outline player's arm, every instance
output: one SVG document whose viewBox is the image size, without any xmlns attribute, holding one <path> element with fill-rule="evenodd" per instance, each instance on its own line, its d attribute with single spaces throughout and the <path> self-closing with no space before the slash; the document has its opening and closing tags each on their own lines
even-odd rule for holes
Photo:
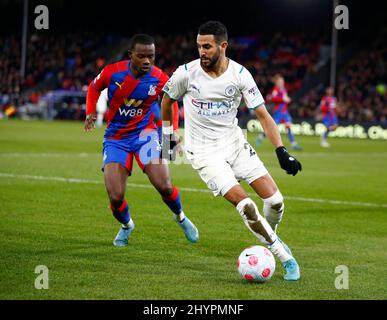
<svg viewBox="0 0 387 320">
<path fill-rule="evenodd" d="M 255 109 L 255 113 L 262 126 L 265 133 L 269 140 L 275 148 L 275 151 L 281 167 L 283 169 L 289 174 L 296 175 L 298 171 L 302 171 L 302 166 L 300 162 L 295 158 L 289 154 L 287 150 L 284 146 L 277 126 L 275 122 L 267 110 L 264 104 Z"/>
<path fill-rule="evenodd" d="M 256 115 L 262 126 L 266 135 L 275 148 L 275 151 L 279 161 L 281 168 L 285 170 L 289 174 L 295 175 L 299 171 L 302 169 L 301 165 L 295 158 L 291 156 L 283 145 L 281 137 L 277 126 L 265 106 L 265 102 L 251 74 L 243 68 L 240 73 L 241 74 L 240 83 L 240 89 L 247 107 L 254 110 Z"/>
<path fill-rule="evenodd" d="M 179 112 L 178 103 L 176 100 L 172 99 L 174 102 L 172 105 L 173 110 L 172 111 L 172 118 L 170 119 L 170 123 L 173 127 L 173 131 L 177 133 L 178 133 L 179 121 Z M 162 89 L 166 90 L 170 89 L 169 88 L 168 86 L 164 89 L 165 86 L 169 79 L 168 75 L 163 72 L 161 78 L 160 77 Z M 160 111 L 160 117 L 158 126 L 162 128 L 162 122 L 161 109 Z M 161 101 L 164 95 L 165 95 L 165 90 L 164 92 L 163 90 L 159 96 L 160 100 Z M 161 106 L 161 102 L 160 102 L 160 106 Z"/>
<path fill-rule="evenodd" d="M 173 113 L 172 122 L 173 128 L 175 133 L 178 134 L 179 126 L 179 108 L 178 103 L 176 100 L 175 103 L 173 105 Z"/>
<path fill-rule="evenodd" d="M 174 160 L 176 156 L 176 153 L 179 149 L 178 145 L 179 139 L 174 133 L 173 122 L 175 110 L 174 109 L 176 105 L 178 99 L 185 94 L 187 89 L 188 77 L 186 65 L 178 68 L 172 76 L 167 82 L 162 89 L 164 93 L 161 103 L 162 129 L 162 142 L 163 148 L 162 153 L 162 157 L 170 160 Z"/>
<path fill-rule="evenodd" d="M 175 160 L 176 158 L 176 152 L 178 151 L 176 147 L 179 142 L 178 136 L 174 133 L 173 122 L 173 117 L 175 112 L 174 107 L 176 105 L 177 101 L 171 98 L 165 93 L 161 102 L 161 115 L 163 127 L 162 132 L 163 130 L 162 139 L 162 159 Z"/>
<path fill-rule="evenodd" d="M 101 93 L 107 86 L 110 77 L 110 73 L 108 67 L 105 67 L 101 72 L 90 84 L 88 88 L 86 102 L 86 117 L 84 125 L 84 132 L 88 132 L 92 131 L 95 127 L 95 123 L 97 116 L 96 106 Z"/>
<path fill-rule="evenodd" d="M 275 122 L 267 110 L 264 103 L 262 105 L 255 109 L 255 113 L 262 126 L 265 133 L 269 140 L 275 148 L 277 148 L 284 145 L 283 144 L 282 139 L 279 132 L 278 128 Z"/>
<path fill-rule="evenodd" d="M 174 105 L 176 102 L 176 100 L 172 99 L 166 94 L 164 94 L 161 103 L 161 113 L 163 125 L 163 133 L 170 134 L 174 133 L 173 132 L 173 127 L 174 109 Z"/>
<path fill-rule="evenodd" d="M 174 114 L 174 107 L 177 102 L 176 100 L 172 99 L 165 93 L 161 102 L 162 126 L 162 158 L 170 160 L 175 160 L 176 156 L 177 148 L 179 141 L 178 136 L 174 132 L 173 122 Z"/>
<path fill-rule="evenodd" d="M 179 125 L 179 110 L 178 103 L 177 101 L 172 99 L 172 104 L 171 109 L 172 107 L 172 112 L 171 121 L 167 120 L 173 128 L 174 133 L 178 133 Z M 160 103 L 160 111 L 159 118 L 155 119 L 157 120 L 157 125 L 158 127 L 162 127 L 162 120 L 163 118 L 161 112 L 161 101 Z M 168 125 L 166 124 L 166 126 L 170 126 Z M 164 93 L 163 97 L 165 95 Z"/>
</svg>

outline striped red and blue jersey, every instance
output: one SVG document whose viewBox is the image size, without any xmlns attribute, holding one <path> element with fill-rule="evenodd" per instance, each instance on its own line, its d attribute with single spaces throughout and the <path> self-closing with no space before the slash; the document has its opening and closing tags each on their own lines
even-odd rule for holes
<svg viewBox="0 0 387 320">
<path fill-rule="evenodd" d="M 149 72 L 137 79 L 132 73 L 130 69 L 131 60 L 126 60 L 107 65 L 95 79 L 90 84 L 88 89 L 86 107 L 86 115 L 95 112 L 98 99 L 101 91 L 108 87 L 108 97 L 107 124 L 104 138 L 120 140 L 132 134 L 138 134 L 145 129 L 156 129 L 155 116 L 151 106 L 159 100 L 163 87 L 169 78 L 167 74 L 157 67 L 153 66 Z"/>
<path fill-rule="evenodd" d="M 275 103 L 274 109 L 274 113 L 278 113 L 277 112 L 281 113 L 285 113 L 287 112 L 287 108 L 288 102 L 287 104 L 284 100 L 284 98 L 287 94 L 287 92 L 285 88 L 281 88 L 275 85 L 271 93 L 270 98 L 271 102 Z"/>
<path fill-rule="evenodd" d="M 336 99 L 334 96 L 330 96 L 326 95 L 324 97 L 323 95 L 320 105 L 320 111 L 322 112 L 323 116 L 335 116 L 336 114 Z"/>
</svg>

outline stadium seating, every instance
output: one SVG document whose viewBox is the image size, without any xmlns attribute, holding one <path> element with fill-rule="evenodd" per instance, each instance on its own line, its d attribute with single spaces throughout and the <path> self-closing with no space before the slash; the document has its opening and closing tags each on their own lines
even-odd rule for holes
<svg viewBox="0 0 387 320">
<path fill-rule="evenodd" d="M 51 90 L 64 90 L 84 92 L 88 84 L 106 63 L 126 58 L 126 51 L 121 52 L 121 56 L 106 49 L 112 45 L 112 39 L 105 35 L 82 32 L 58 36 L 43 34 L 31 34 L 29 38 L 26 72 L 25 78 L 22 82 L 20 75 L 20 42 L 14 35 L 0 37 L 0 101 L 3 111 L 11 105 L 17 109 L 28 104 L 37 104 Z M 268 94 L 272 85 L 271 79 L 276 72 L 284 75 L 290 96 L 305 85 L 305 75 L 314 72 L 318 63 L 322 42 L 321 37 L 297 33 L 287 34 L 275 33 L 273 34 L 255 34 L 247 36 L 238 36 L 230 38 L 229 56 L 247 67 L 254 77 L 264 95 Z M 363 121 L 386 122 L 387 113 L 386 104 L 386 68 L 386 37 L 381 37 L 374 42 L 371 55 L 365 52 L 356 54 L 347 64 L 340 66 L 337 81 L 337 94 L 340 106 L 339 118 L 355 122 Z M 195 35 L 190 33 L 178 35 L 155 36 L 157 48 L 157 65 L 171 75 L 178 65 L 197 58 Z M 325 88 L 322 83 L 308 91 L 288 107 L 295 119 L 313 118 L 317 109 Z M 76 114 L 76 119 L 82 118 L 82 113 L 74 111 L 74 100 L 67 114 L 66 109 L 70 104 L 65 101 L 60 111 L 57 112 L 56 117 L 69 118 Z M 78 108 L 82 108 L 84 102 L 80 102 Z M 121 38 L 117 42 L 125 40 Z"/>
</svg>

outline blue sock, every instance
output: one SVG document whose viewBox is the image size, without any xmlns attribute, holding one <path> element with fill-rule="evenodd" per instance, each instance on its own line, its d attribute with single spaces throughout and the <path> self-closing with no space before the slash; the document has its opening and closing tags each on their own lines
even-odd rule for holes
<svg viewBox="0 0 387 320">
<path fill-rule="evenodd" d="M 168 196 L 163 196 L 162 198 L 165 204 L 169 207 L 171 211 L 177 215 L 181 213 L 182 211 L 182 206 L 180 198 L 180 195 L 176 187 L 174 185 L 173 188 L 172 193 Z"/>
<path fill-rule="evenodd" d="M 293 134 L 290 128 L 287 128 L 287 133 L 289 140 L 292 144 L 295 142 L 295 139 Z"/>
<path fill-rule="evenodd" d="M 326 140 L 328 136 L 329 130 L 328 129 L 324 132 L 323 137 L 323 139 Z"/>
<path fill-rule="evenodd" d="M 130 220 L 130 217 L 129 208 L 126 200 L 125 199 L 119 208 L 115 208 L 111 203 L 110 206 L 112 213 L 116 220 L 123 224 L 127 224 Z"/>
</svg>

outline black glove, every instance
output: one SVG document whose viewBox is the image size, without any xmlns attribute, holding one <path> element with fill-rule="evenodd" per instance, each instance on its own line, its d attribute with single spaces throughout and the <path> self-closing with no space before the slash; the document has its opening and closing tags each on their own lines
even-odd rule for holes
<svg viewBox="0 0 387 320">
<path fill-rule="evenodd" d="M 178 145 L 179 141 L 175 134 L 162 134 L 162 147 L 161 158 L 164 159 L 168 160 L 173 161 L 176 159 L 177 148 L 175 147 Z"/>
<path fill-rule="evenodd" d="M 281 167 L 283 169 L 288 173 L 286 174 L 292 174 L 294 177 L 297 173 L 297 172 L 302 170 L 302 166 L 300 162 L 295 158 L 288 153 L 287 149 L 283 146 L 279 147 L 275 150 L 275 151 Z"/>
</svg>

